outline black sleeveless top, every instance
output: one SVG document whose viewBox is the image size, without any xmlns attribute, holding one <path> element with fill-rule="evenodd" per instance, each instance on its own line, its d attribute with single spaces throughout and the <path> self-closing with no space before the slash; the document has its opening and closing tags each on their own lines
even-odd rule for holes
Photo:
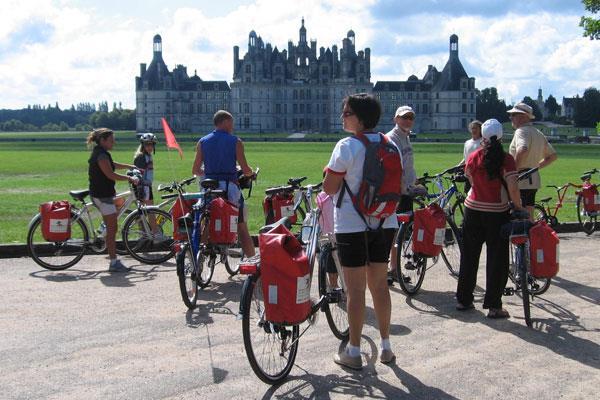
<svg viewBox="0 0 600 400">
<path fill-rule="evenodd" d="M 115 165 L 109 152 L 99 145 L 96 145 L 92 151 L 90 158 L 88 161 L 89 165 L 88 173 L 90 196 L 99 198 L 114 197 L 116 193 L 115 188 L 115 182 L 107 177 L 102 171 L 99 166 L 98 161 L 102 159 L 108 159 L 113 171 L 115 170 Z"/>
</svg>

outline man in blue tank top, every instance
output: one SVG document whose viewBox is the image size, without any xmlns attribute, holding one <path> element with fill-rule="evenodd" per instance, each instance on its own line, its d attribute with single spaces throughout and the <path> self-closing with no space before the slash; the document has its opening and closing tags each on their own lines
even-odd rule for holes
<svg viewBox="0 0 600 400">
<path fill-rule="evenodd" d="M 237 136 L 233 135 L 234 123 L 232 114 L 223 110 L 218 110 L 213 117 L 214 131 L 200 139 L 197 145 L 196 155 L 192 170 L 192 173 L 204 179 L 214 179 L 219 181 L 219 188 L 227 191 L 229 201 L 239 206 L 238 233 L 244 254 L 249 257 L 255 254 L 254 246 L 247 227 L 247 212 L 238 183 L 237 170 L 237 163 L 245 176 L 252 176 L 253 172 L 246 160 L 243 143 Z"/>
</svg>

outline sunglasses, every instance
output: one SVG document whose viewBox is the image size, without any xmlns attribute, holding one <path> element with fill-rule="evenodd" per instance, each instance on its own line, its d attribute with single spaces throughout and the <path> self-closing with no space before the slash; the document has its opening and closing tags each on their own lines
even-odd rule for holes
<svg viewBox="0 0 600 400">
<path fill-rule="evenodd" d="M 407 120 L 414 120 L 414 116 L 412 115 L 404 115 L 399 117 L 402 119 Z"/>
<path fill-rule="evenodd" d="M 344 111 L 346 112 L 342 112 L 342 114 L 341 114 L 343 118 L 349 117 L 355 115 L 355 113 L 350 111 Z"/>
</svg>

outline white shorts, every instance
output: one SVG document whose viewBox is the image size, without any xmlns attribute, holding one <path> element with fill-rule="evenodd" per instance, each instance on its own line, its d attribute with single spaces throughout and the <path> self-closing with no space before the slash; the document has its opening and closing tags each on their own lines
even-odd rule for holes
<svg viewBox="0 0 600 400">
<path fill-rule="evenodd" d="M 103 216 L 111 215 L 117 213 L 117 209 L 114 203 L 114 199 L 112 197 L 102 198 L 91 197 L 93 203 L 98 209 Z"/>
</svg>

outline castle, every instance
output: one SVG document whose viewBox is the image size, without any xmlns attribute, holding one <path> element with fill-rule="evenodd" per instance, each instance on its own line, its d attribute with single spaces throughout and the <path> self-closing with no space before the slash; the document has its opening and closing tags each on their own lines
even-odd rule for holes
<svg viewBox="0 0 600 400">
<path fill-rule="evenodd" d="M 145 63 L 140 64 L 140 76 L 136 78 L 136 118 L 138 131 L 158 131 L 162 129 L 160 119 L 164 116 L 175 131 L 204 133 L 212 130 L 212 115 L 219 109 L 226 109 L 234 114 L 238 132 L 336 132 L 342 130 L 340 115 L 342 99 L 348 94 L 362 92 L 373 93 L 382 103 L 383 113 L 378 130 L 389 130 L 393 125 L 394 112 L 399 105 L 411 105 L 416 111 L 415 132 L 464 130 L 475 115 L 475 78 L 467 76 L 458 56 L 458 38 L 455 34 L 450 37 L 449 59 L 441 73 L 430 65 L 422 80 L 413 75 L 406 81 L 379 81 L 375 85 L 371 82 L 370 61 L 371 53 L 369 48 L 357 51 L 355 33 L 351 29 L 342 41 L 342 47 L 318 48 L 316 40 L 307 41 L 306 29 L 302 18 L 297 45 L 289 40 L 287 49 L 281 50 L 266 43 L 252 30 L 249 35 L 247 53 L 241 59 L 239 46 L 233 47 L 233 80 L 230 85 L 225 81 L 204 81 L 195 73 L 190 77 L 185 66 L 179 65 L 170 73 L 162 57 L 162 38 L 157 34 L 153 40 L 153 60 L 147 68 Z"/>
</svg>

